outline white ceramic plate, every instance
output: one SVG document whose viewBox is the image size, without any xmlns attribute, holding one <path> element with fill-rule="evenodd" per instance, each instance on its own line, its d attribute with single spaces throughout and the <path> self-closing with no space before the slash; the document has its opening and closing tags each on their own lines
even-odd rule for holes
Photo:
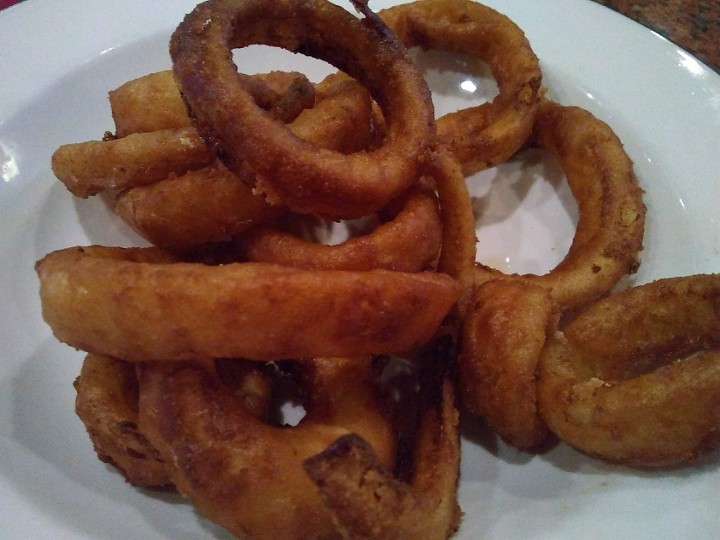
<svg viewBox="0 0 720 540">
<path fill-rule="evenodd" d="M 132 78 L 169 66 L 166 44 L 174 27 L 195 2 L 188 0 L 64 0 L 30 0 L 0 13 L 0 271 L 3 303 L 0 318 L 0 535 L 4 539 L 124 539 L 225 538 L 226 534 L 199 516 L 180 498 L 135 490 L 95 457 L 82 425 L 73 413 L 73 381 L 79 370 L 82 354 L 56 342 L 41 318 L 33 262 L 51 250 L 78 244 L 134 245 L 142 241 L 111 216 L 99 200 L 76 201 L 50 173 L 49 156 L 60 144 L 97 138 L 112 125 L 105 92 Z M 720 271 L 720 225 L 716 220 L 720 189 L 720 77 L 683 51 L 652 32 L 587 0 L 493 0 L 486 2 L 514 19 L 524 30 L 540 58 L 551 97 L 563 103 L 584 106 L 614 127 L 634 160 L 649 210 L 642 267 L 627 284 L 646 282 L 656 277 Z M 717 490 L 720 480 L 717 452 L 677 471 L 641 472 L 604 465 L 561 445 L 541 455 L 522 454 L 507 448 L 473 422 L 465 426 L 460 497 L 465 516 L 458 538 L 519 539 L 692 538 L 696 540 L 720 538 Z M 479 255 L 485 262 L 516 271 L 545 271 L 561 259 L 572 238 L 576 210 L 559 173 L 553 164 L 528 155 L 470 179 L 479 206 L 486 209 L 481 218 Z M 469 102 L 457 85 L 467 78 L 463 73 L 428 71 L 439 112 Z M 239 59 L 246 71 L 282 66 L 289 58 L 255 50 Z M 492 81 L 478 75 L 479 94 L 492 94 Z M 309 61 L 306 68 L 318 77 L 323 69 Z"/>
</svg>

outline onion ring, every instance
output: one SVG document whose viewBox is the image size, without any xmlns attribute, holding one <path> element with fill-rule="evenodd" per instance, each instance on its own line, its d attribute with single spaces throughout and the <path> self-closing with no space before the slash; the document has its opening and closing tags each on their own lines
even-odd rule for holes
<svg viewBox="0 0 720 540">
<path fill-rule="evenodd" d="M 389 538 L 447 538 L 459 527 L 461 513 L 457 500 L 460 457 L 460 444 L 456 404 L 454 363 L 458 353 L 461 321 L 465 318 L 474 284 L 475 228 L 471 202 L 464 176 L 459 165 L 444 148 L 438 148 L 425 163 L 425 174 L 434 179 L 440 202 L 443 225 L 443 242 L 438 263 L 438 271 L 446 273 L 458 281 L 461 287 L 460 297 L 431 341 L 425 344 L 416 357 L 419 385 L 418 406 L 414 446 L 406 457 L 400 452 L 400 457 L 410 460 L 410 471 L 397 470 L 403 480 L 408 472 L 407 481 L 397 482 L 370 454 L 342 457 L 337 464 L 330 463 L 326 473 L 309 471 L 317 483 L 321 474 L 329 474 L 330 479 L 338 479 L 343 469 L 364 463 L 378 475 L 376 484 L 389 488 L 382 498 L 399 512 L 388 520 L 388 512 L 376 506 L 377 515 L 354 513 L 352 505 L 343 507 L 340 501 L 330 502 L 333 486 L 321 488 L 337 519 L 356 535 L 369 527 L 373 532 L 386 531 Z M 358 495 L 366 499 L 370 496 L 370 485 L 355 491 L 356 486 L 350 485 L 343 495 L 346 501 L 354 501 Z M 334 454 L 334 449 L 329 449 L 316 459 L 323 463 Z"/>
<path fill-rule="evenodd" d="M 271 203 L 281 203 L 300 213 L 314 213 L 329 219 L 349 219 L 366 216 L 381 209 L 391 199 L 402 193 L 417 180 L 420 163 L 434 134 L 433 108 L 428 88 L 399 41 L 366 6 L 356 4 L 366 17 L 362 21 L 333 3 L 317 0 L 277 0 L 270 5 L 262 0 L 210 0 L 198 5 L 177 28 L 171 39 L 170 52 L 176 77 L 196 128 L 218 153 L 229 168 L 236 172 L 248 164 L 259 174 L 254 187 L 265 194 Z M 237 75 L 237 70 L 228 51 L 256 43 L 277 46 L 327 61 L 361 82 L 380 106 L 385 117 L 386 138 L 378 149 L 346 155 L 317 148 L 296 136 L 257 107 Z"/>
<path fill-rule="evenodd" d="M 108 357 L 90 354 L 84 359 L 80 374 L 74 384 L 77 393 L 75 405 L 76 413 L 84 424 L 99 459 L 115 467 L 131 485 L 146 487 L 172 487 L 167 464 L 138 428 L 138 383 L 134 364 Z"/>
<path fill-rule="evenodd" d="M 462 403 L 471 413 L 481 416 L 508 444 L 521 449 L 530 449 L 546 441 L 548 430 L 539 413 L 537 401 L 538 364 L 546 340 L 555 330 L 559 315 L 546 289 L 528 282 L 498 281 L 486 282 L 478 287 L 474 294 L 474 303 L 464 321 L 462 348 L 458 359 L 460 395 Z"/>
<path fill-rule="evenodd" d="M 457 278 L 464 290 L 469 291 L 472 285 L 475 250 L 475 229 L 471 203 L 464 177 L 455 162 L 446 152 L 436 151 L 431 154 L 426 162 L 424 179 L 434 184 L 440 205 L 440 218 L 435 197 L 430 197 L 425 188 L 421 187 L 401 197 L 407 201 L 396 217 L 365 236 L 357 237 L 335 246 L 324 246 L 303 240 L 297 236 L 267 227 L 257 227 L 236 239 L 240 256 L 251 260 L 278 263 L 305 268 L 360 270 L 380 267 L 401 271 L 417 271 L 425 269 L 437 260 L 439 247 L 440 271 Z"/>
<path fill-rule="evenodd" d="M 380 213 L 380 218 L 386 213 L 391 215 L 367 235 L 352 237 L 337 245 L 325 245 L 306 240 L 292 233 L 270 226 L 259 225 L 236 238 L 234 244 L 242 260 L 267 262 L 308 269 L 365 270 L 377 268 L 408 272 L 414 272 L 431 269 L 437 259 L 442 239 L 442 229 L 436 196 L 432 191 L 418 187 L 403 195 L 391 206 L 400 206 L 399 210 Z"/>
<path fill-rule="evenodd" d="M 491 102 L 445 115 L 437 120 L 438 140 L 447 147 L 462 166 L 465 176 L 493 166 L 505 160 L 521 148 L 532 131 L 535 116 L 542 94 L 542 75 L 538 60 L 523 32 L 511 19 L 492 9 L 477 2 L 466 0 L 420 0 L 382 10 L 379 15 L 409 48 L 419 46 L 425 49 L 441 49 L 475 56 L 488 63 L 497 82 L 499 93 Z"/>
<path fill-rule="evenodd" d="M 256 360 L 317 357 L 322 353 L 352 353 L 344 356 L 406 352 L 429 340 L 457 299 L 460 287 L 450 276 L 431 272 L 407 273 L 379 269 L 366 272 L 308 271 L 261 263 L 240 263 L 212 266 L 195 263 L 172 263 L 173 257 L 157 249 L 93 247 L 63 249 L 47 255 L 36 264 L 44 317 L 58 339 L 80 349 L 132 361 L 193 359 L 199 357 L 246 358 Z"/>
<path fill-rule="evenodd" d="M 307 473 L 317 486 L 327 506 L 333 514 L 344 536 L 349 538 L 396 539 L 446 539 L 458 528 L 461 514 L 457 501 L 457 490 L 460 456 L 457 412 L 454 401 L 454 387 L 445 370 L 447 355 L 432 359 L 431 372 L 421 371 L 419 378 L 422 389 L 419 398 L 419 426 L 411 458 L 412 462 L 410 478 L 406 481 L 394 474 L 378 457 L 376 452 L 359 437 L 352 435 L 343 436 L 323 451 L 307 459 L 304 464 Z"/>
<path fill-rule="evenodd" d="M 118 194 L 115 199 L 114 210 L 126 223 L 142 236 L 158 247 L 175 251 L 185 251 L 194 246 L 214 242 L 226 241 L 256 224 L 273 220 L 287 211 L 283 208 L 267 204 L 262 196 L 255 195 L 247 185 L 220 163 L 216 162 L 208 166 L 146 186 L 133 187 Z"/>
<path fill-rule="evenodd" d="M 174 174 L 179 174 L 208 165 L 214 160 L 215 156 L 193 128 L 159 130 L 154 132 L 132 134 L 120 139 L 111 138 L 103 141 L 89 141 L 62 145 L 53 153 L 51 166 L 55 175 L 74 196 L 85 198 L 109 190 L 151 184 Z"/>
<path fill-rule="evenodd" d="M 295 135 L 314 145 L 343 153 L 353 153 L 369 147 L 377 136 L 376 132 L 378 128 L 372 101 L 367 91 L 359 82 L 338 71 L 326 77 L 315 86 L 316 100 L 314 106 L 303 111 L 288 127 Z"/>
<path fill-rule="evenodd" d="M 278 427 L 260 422 L 238 405 L 234 398 L 218 380 L 200 368 L 186 364 L 143 364 L 140 369 L 140 426 L 167 461 L 173 463 L 172 475 L 179 491 L 189 498 L 200 512 L 238 536 L 262 539 L 293 538 L 331 538 L 337 534 L 334 523 L 302 467 L 304 459 L 319 452 L 337 438 L 348 433 L 356 433 L 368 442 L 386 466 L 392 466 L 394 451 L 394 430 L 376 396 L 371 358 L 313 360 L 302 364 L 309 401 L 306 406 L 306 415 L 296 427 Z"/>
<path fill-rule="evenodd" d="M 453 311 L 454 324 L 459 324 L 464 318 L 471 300 L 471 296 L 474 285 L 476 244 L 476 232 L 471 200 L 464 176 L 458 163 L 442 148 L 432 153 L 426 164 L 426 175 L 434 179 L 440 203 L 440 211 L 443 229 L 443 239 L 438 264 L 438 271 L 449 275 L 459 282 L 462 292 Z"/>
<path fill-rule="evenodd" d="M 490 279 L 520 279 L 546 287 L 554 300 L 563 310 L 576 309 L 604 295 L 625 275 L 636 272 L 639 262 L 637 256 L 642 247 L 646 209 L 633 167 L 618 138 L 609 126 L 581 108 L 564 106 L 546 100 L 539 109 L 533 136 L 533 144 L 550 152 L 558 159 L 566 175 L 569 186 L 578 203 L 579 219 L 572 244 L 566 256 L 554 269 L 543 275 L 508 275 L 480 264 L 477 265 L 476 280 L 481 283 Z"/>
<path fill-rule="evenodd" d="M 54 174 L 75 196 L 85 198 L 107 190 L 149 185 L 168 177 L 205 166 L 215 161 L 215 155 L 191 126 L 172 128 L 164 128 L 146 132 L 131 133 L 120 139 L 108 133 L 101 141 L 90 141 L 62 145 L 52 154 L 51 163 Z M 269 99 L 266 94 L 270 93 L 278 98 L 271 104 L 276 107 L 269 112 L 272 117 L 286 118 L 291 114 L 298 115 L 302 109 L 310 105 L 306 91 L 301 91 L 306 85 L 312 86 L 303 75 L 299 83 L 293 82 L 298 80 L 295 75 L 290 74 L 285 82 L 289 85 L 281 95 L 267 88 L 266 84 L 257 76 L 244 78 L 252 89 L 251 98 Z M 151 115 L 150 122 L 158 120 Z M 119 111 L 114 114 L 120 121 Z M 311 92 L 308 97 L 314 99 Z"/>
<path fill-rule="evenodd" d="M 216 164 L 176 177 L 171 177 L 148 186 L 135 187 L 117 194 L 114 209 L 133 229 L 159 247 L 180 251 L 205 243 L 227 241 L 256 224 L 271 221 L 286 212 L 286 208 L 268 204 L 263 196 L 253 193 L 252 188 L 222 165 Z M 372 105 L 368 94 L 360 84 L 345 75 L 339 73 L 328 76 L 316 86 L 316 105 L 303 111 L 289 126 L 292 131 L 315 145 L 344 152 L 358 150 L 367 146 L 374 136 L 371 123 Z M 252 170 L 244 174 L 254 177 Z"/>
<path fill-rule="evenodd" d="M 167 70 L 148 74 L 132 80 L 109 92 L 109 101 L 115 125 L 115 138 L 121 138 L 134 133 L 143 133 L 166 129 L 173 129 L 191 127 L 190 119 L 171 70 Z M 302 110 L 312 106 L 314 102 L 314 87 L 302 73 L 276 71 L 268 73 L 249 76 L 248 84 L 253 85 L 253 94 L 259 105 L 281 121 L 289 122 L 295 119 Z"/>
<path fill-rule="evenodd" d="M 171 70 L 148 73 L 141 77 L 126 82 L 108 93 L 110 107 L 115 126 L 115 137 L 121 138 L 134 133 L 145 133 L 165 129 L 174 129 L 191 127 L 191 122 Z"/>
<path fill-rule="evenodd" d="M 542 356 L 539 386 L 539 402 L 542 415 L 550 428 L 560 439 L 589 454 L 609 461 L 644 467 L 655 467 L 671 465 L 692 459 L 699 454 L 720 444 L 720 343 L 720 274 L 663 279 L 627 290 L 597 302 L 586 309 L 548 343 Z"/>
<path fill-rule="evenodd" d="M 174 487 L 169 469 L 170 465 L 162 459 L 158 451 L 147 439 L 138 426 L 139 418 L 138 404 L 139 386 L 135 364 L 110 357 L 88 354 L 84 360 L 81 371 L 74 384 L 77 393 L 75 411 L 85 426 L 99 459 L 117 469 L 129 483 L 135 486 L 169 489 Z M 270 411 L 272 390 L 266 377 L 257 369 L 263 365 L 256 362 L 234 360 L 224 362 L 218 361 L 212 366 L 225 385 L 229 387 L 235 397 L 249 413 L 259 419 L 268 420 Z"/>
<path fill-rule="evenodd" d="M 417 354 L 417 380 L 420 387 L 415 420 L 402 416 L 405 423 L 417 428 L 410 437 L 411 442 L 400 439 L 399 460 L 411 462 L 409 474 L 400 467 L 396 475 L 380 463 L 370 448 L 355 436 L 342 437 L 325 450 L 305 462 L 305 467 L 346 536 L 353 538 L 385 538 L 389 539 L 446 538 L 459 527 L 460 511 L 457 502 L 457 490 L 460 455 L 457 414 L 451 364 L 457 353 L 460 325 L 469 306 L 473 283 L 475 248 L 475 228 L 470 198 L 460 165 L 441 147 L 427 159 L 425 173 L 436 182 L 443 220 L 443 241 L 438 270 L 448 273 L 462 285 L 461 297 L 436 334 Z M 407 455 L 402 451 L 406 443 L 412 445 Z"/>
</svg>

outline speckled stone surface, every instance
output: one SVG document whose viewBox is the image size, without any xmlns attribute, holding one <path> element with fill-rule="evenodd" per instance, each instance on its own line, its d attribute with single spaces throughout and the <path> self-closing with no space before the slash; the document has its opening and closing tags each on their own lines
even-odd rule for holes
<svg viewBox="0 0 720 540">
<path fill-rule="evenodd" d="M 720 0 L 594 0 L 621 13 L 655 31 L 692 54 L 716 71 L 720 73 Z"/>
</svg>

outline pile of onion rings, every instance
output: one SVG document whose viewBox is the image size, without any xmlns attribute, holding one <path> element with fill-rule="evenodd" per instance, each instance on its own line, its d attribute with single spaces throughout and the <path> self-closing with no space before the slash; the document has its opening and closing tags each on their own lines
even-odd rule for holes
<svg viewBox="0 0 720 540">
<path fill-rule="evenodd" d="M 522 30 L 505 16 L 472 0 L 418 0 L 375 13 L 361 0 L 353 1 L 360 18 L 325 0 L 209 0 L 198 5 L 176 28 L 169 46 L 173 70 L 148 74 L 109 92 L 115 129 L 100 140 L 63 145 L 53 154 L 52 170 L 74 196 L 107 195 L 118 215 L 154 246 L 131 248 L 96 246 L 73 247 L 50 253 L 36 263 L 44 319 L 60 341 L 88 353 L 76 383 L 76 410 L 100 459 L 114 466 L 134 486 L 177 489 L 203 514 L 241 538 L 448 538 L 461 525 L 457 499 L 460 411 L 482 418 L 507 444 L 532 453 L 554 437 L 598 458 L 642 468 L 681 463 L 719 445 L 720 383 L 717 366 L 719 278 L 713 275 L 678 278 L 616 292 L 613 288 L 639 267 L 647 208 L 631 160 L 611 127 L 585 110 L 546 99 L 539 62 Z M 574 241 L 562 263 L 544 275 L 508 275 L 476 261 L 476 228 L 465 176 L 507 161 L 527 147 L 540 147 L 560 163 L 579 208 Z M 496 99 L 434 120 L 430 91 L 407 50 L 414 47 L 468 53 L 487 63 L 499 87 Z M 341 70 L 314 84 L 300 72 L 240 73 L 230 51 L 255 44 L 271 45 L 325 60 Z M 288 384 L 300 395 L 306 415 L 292 428 L 276 418 Z M 351 234 L 332 245 L 317 239 L 330 220 L 345 220 Z"/>
</svg>

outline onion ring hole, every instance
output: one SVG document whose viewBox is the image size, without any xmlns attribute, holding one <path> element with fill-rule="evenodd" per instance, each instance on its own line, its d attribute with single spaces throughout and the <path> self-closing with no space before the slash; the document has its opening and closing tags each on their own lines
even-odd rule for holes
<svg viewBox="0 0 720 540">
<path fill-rule="evenodd" d="M 507 161 L 493 168 L 476 173 L 469 178 L 468 187 L 470 192 L 478 237 L 476 261 L 505 273 L 531 273 L 542 275 L 552 270 L 567 254 L 574 236 L 578 220 L 578 205 L 570 190 L 565 175 L 556 159 L 541 149 L 532 148 L 522 151 Z"/>
<path fill-rule="evenodd" d="M 336 72 L 337 68 L 322 60 L 300 53 L 293 53 L 280 47 L 261 44 L 252 44 L 238 49 L 233 49 L 232 54 L 233 61 L 240 72 L 250 75 L 270 71 L 299 72 L 305 74 L 312 83 L 319 83 L 327 76 Z"/>
<path fill-rule="evenodd" d="M 487 63 L 473 55 L 437 49 L 424 50 L 419 47 L 410 47 L 409 52 L 411 57 L 426 81 L 433 97 L 436 118 L 440 118 L 446 114 L 492 101 L 498 94 L 497 83 Z"/>
</svg>

